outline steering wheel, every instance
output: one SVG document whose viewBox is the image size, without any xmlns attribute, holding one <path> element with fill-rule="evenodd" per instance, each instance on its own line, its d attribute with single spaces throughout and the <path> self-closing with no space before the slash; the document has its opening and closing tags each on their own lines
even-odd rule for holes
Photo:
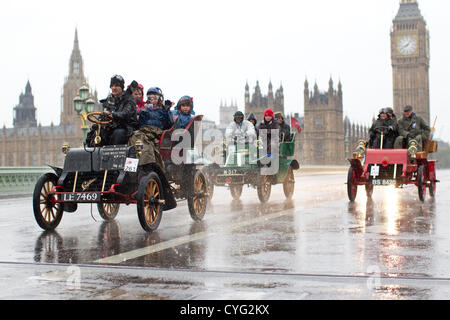
<svg viewBox="0 0 450 320">
<path fill-rule="evenodd" d="M 102 125 L 106 125 L 111 123 L 113 120 L 113 116 L 110 114 L 107 116 L 104 115 L 103 112 L 92 112 L 88 114 L 87 115 L 87 119 L 91 122 Z"/>
</svg>

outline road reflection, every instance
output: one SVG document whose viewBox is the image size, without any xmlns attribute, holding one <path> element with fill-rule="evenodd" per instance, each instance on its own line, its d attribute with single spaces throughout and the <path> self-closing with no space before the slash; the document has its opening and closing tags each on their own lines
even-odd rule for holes
<svg viewBox="0 0 450 320">
<path fill-rule="evenodd" d="M 405 194 L 405 190 L 388 187 L 374 191 L 379 193 L 373 198 L 348 204 L 348 210 L 359 228 L 353 228 L 351 232 L 362 235 L 363 244 L 359 246 L 363 252 L 359 255 L 361 265 L 370 268 L 376 267 L 379 271 L 379 276 L 400 277 L 432 277 L 433 264 L 432 253 L 435 247 L 434 238 L 427 236 L 433 233 L 434 228 L 436 207 L 434 199 L 430 199 L 423 204 L 409 194 Z M 428 299 L 431 291 L 416 287 L 383 284 L 374 289 L 373 293 L 377 298 L 388 299 L 413 297 L 423 299 Z"/>
</svg>

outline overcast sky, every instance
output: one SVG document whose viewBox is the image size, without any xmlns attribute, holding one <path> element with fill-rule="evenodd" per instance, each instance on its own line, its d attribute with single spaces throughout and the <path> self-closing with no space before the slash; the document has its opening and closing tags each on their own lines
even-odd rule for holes
<svg viewBox="0 0 450 320">
<path fill-rule="evenodd" d="M 330 77 L 343 83 L 344 111 L 352 121 L 368 124 L 379 108 L 393 105 L 392 82 L 392 70 L 390 56 L 390 32 L 393 19 L 398 11 L 400 0 L 303 0 L 251 1 L 247 0 L 207 1 L 194 0 L 186 1 L 165 0 L 161 1 L 52 1 L 48 0 L 32 1 L 16 0 L 3 2 L 0 14 L 0 86 L 1 90 L 0 125 L 12 126 L 13 110 L 29 79 L 35 99 L 38 122 L 46 125 L 59 123 L 62 87 L 69 70 L 69 59 L 73 47 L 74 33 L 77 27 L 85 74 L 91 87 L 97 89 L 100 99 L 108 94 L 110 77 L 115 73 L 123 75 L 127 84 L 134 79 L 143 84 L 146 89 L 151 86 L 161 86 L 166 97 L 174 101 L 186 94 L 194 96 L 196 112 L 218 122 L 220 101 L 236 100 L 240 109 L 244 110 L 244 88 L 247 80 L 252 93 L 258 79 L 264 95 L 271 79 L 275 91 L 282 83 L 285 96 L 285 111 L 303 113 L 303 86 L 306 77 L 312 87 L 317 80 L 320 91 L 327 91 Z M 438 115 L 436 136 L 450 142 L 450 130 L 444 124 L 450 116 L 450 93 L 447 89 L 450 72 L 448 33 L 450 29 L 450 0 L 419 0 L 419 7 L 430 31 L 431 58 L 430 77 L 431 119 Z"/>
</svg>

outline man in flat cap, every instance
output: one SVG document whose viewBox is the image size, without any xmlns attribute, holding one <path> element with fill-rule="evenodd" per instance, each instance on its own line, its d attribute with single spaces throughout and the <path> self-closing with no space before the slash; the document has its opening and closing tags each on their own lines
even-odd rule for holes
<svg viewBox="0 0 450 320">
<path fill-rule="evenodd" d="M 403 113 L 403 117 L 398 121 L 398 125 L 399 135 L 395 141 L 394 148 L 405 148 L 404 143 L 406 139 L 406 146 L 408 146 L 410 141 L 414 139 L 418 144 L 418 151 L 421 152 L 422 150 L 422 141 L 428 139 L 430 135 L 430 128 L 421 117 L 415 114 L 412 107 L 408 105 L 404 107 Z"/>
</svg>

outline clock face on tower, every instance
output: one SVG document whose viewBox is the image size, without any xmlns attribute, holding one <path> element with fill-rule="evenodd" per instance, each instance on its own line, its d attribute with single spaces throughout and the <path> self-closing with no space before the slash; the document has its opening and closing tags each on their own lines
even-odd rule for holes
<svg viewBox="0 0 450 320">
<path fill-rule="evenodd" d="M 405 55 L 409 55 L 415 52 L 415 51 L 417 47 L 417 43 L 415 39 L 411 36 L 404 36 L 406 37 L 402 37 L 398 42 L 398 49 L 401 54 Z"/>
</svg>

